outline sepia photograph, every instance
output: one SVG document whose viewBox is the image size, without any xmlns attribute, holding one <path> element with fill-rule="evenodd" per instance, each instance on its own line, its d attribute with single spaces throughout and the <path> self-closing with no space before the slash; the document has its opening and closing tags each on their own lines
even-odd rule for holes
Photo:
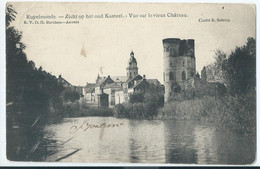
<svg viewBox="0 0 260 169">
<path fill-rule="evenodd" d="M 189 3 L 131 3 L 101 2 L 97 3 L 85 2 L 35 2 L 7 2 L 5 10 L 6 62 L 6 159 L 13 162 L 51 162 L 55 163 L 66 162 L 78 163 L 147 164 L 191 164 L 244 165 L 253 164 L 256 159 L 256 16 L 256 8 L 255 4 Z"/>
</svg>

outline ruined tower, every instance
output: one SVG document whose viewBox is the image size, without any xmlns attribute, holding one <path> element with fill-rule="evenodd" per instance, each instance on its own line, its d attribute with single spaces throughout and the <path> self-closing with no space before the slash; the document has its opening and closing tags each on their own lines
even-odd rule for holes
<svg viewBox="0 0 260 169">
<path fill-rule="evenodd" d="M 137 62 L 134 56 L 134 52 L 132 51 L 131 50 L 130 57 L 127 68 L 126 67 L 127 77 L 129 78 L 136 77 L 134 76 L 138 75 L 138 71 Z"/>
<path fill-rule="evenodd" d="M 165 88 L 165 102 L 168 102 L 170 96 L 176 92 L 178 92 L 181 90 L 185 90 L 185 88 L 187 81 L 195 76 L 196 70 L 195 53 L 194 46 L 194 41 L 193 39 L 183 40 L 176 38 L 166 38 L 168 39 L 163 39 L 163 45 L 164 49 L 163 62 L 164 71 L 163 72 L 163 77 Z"/>
</svg>

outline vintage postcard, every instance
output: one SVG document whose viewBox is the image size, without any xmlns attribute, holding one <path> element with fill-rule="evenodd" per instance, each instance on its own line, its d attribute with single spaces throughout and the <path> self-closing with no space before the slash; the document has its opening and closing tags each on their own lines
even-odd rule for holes
<svg viewBox="0 0 260 169">
<path fill-rule="evenodd" d="M 6 158 L 10 161 L 69 162 L 100 163 L 181 164 L 253 164 L 256 158 L 256 8 L 254 4 L 224 4 L 132 3 L 45 2 L 7 2 L 6 7 L 6 125 Z"/>
</svg>

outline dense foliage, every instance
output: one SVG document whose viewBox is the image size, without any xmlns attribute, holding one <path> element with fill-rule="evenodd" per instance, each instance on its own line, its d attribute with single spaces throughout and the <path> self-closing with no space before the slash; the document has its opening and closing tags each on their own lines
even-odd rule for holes
<svg viewBox="0 0 260 169">
<path fill-rule="evenodd" d="M 132 103 L 140 103 L 144 102 L 144 93 L 140 92 L 136 92 L 132 94 L 129 96 L 129 102 Z"/>
<path fill-rule="evenodd" d="M 125 103 L 116 105 L 114 109 L 116 117 L 138 118 L 152 118 L 158 115 L 158 108 L 162 107 L 164 103 L 164 99 L 163 95 L 154 93 L 148 93 L 150 92 L 144 93 L 138 92 L 131 95 L 130 94 L 130 99 L 129 103 Z"/>
<path fill-rule="evenodd" d="M 227 84 L 230 93 L 233 94 L 244 94 L 251 90 L 255 90 L 256 84 L 256 42 L 254 38 L 248 38 L 247 41 L 246 45 L 245 45 L 241 47 L 236 47 L 235 51 L 232 52 L 227 60 L 224 61 L 222 67 L 224 74 L 224 78 Z"/>
<path fill-rule="evenodd" d="M 236 47 L 234 51 L 228 56 L 223 51 L 217 50 L 215 54 L 215 61 L 213 64 L 206 66 L 207 76 L 208 80 L 213 81 L 218 81 L 224 83 L 227 87 L 229 94 L 235 95 L 238 94 L 244 94 L 253 89 L 255 89 L 256 85 L 256 42 L 254 38 L 251 37 L 247 39 L 246 44 L 240 47 Z"/>
<path fill-rule="evenodd" d="M 62 85 L 58 83 L 57 78 L 49 73 L 48 73 L 41 68 L 37 69 L 33 61 L 28 61 L 25 52 L 26 47 L 21 40 L 22 40 L 22 33 L 13 27 L 7 26 L 6 30 L 6 62 L 7 98 L 6 97 L 7 103 L 12 104 L 11 108 L 16 110 L 10 111 L 13 113 L 20 113 L 22 117 L 27 119 L 26 121 L 29 122 L 28 118 L 34 118 L 32 112 L 39 115 L 47 110 L 55 109 L 60 106 L 50 103 L 56 102 L 61 99 L 60 96 L 61 93 L 64 89 Z M 14 20 L 14 11 L 10 5 L 7 8 L 6 19 L 10 21 Z M 7 24 L 10 25 L 8 21 Z"/>
<path fill-rule="evenodd" d="M 71 88 L 66 88 L 63 92 L 62 94 L 65 102 L 74 102 L 80 99 L 80 93 L 75 90 Z"/>
<path fill-rule="evenodd" d="M 105 117 L 109 116 L 113 116 L 113 109 L 111 108 L 99 108 L 95 105 L 89 105 L 83 100 L 79 101 L 73 102 L 68 102 L 65 107 L 64 114 L 65 117 L 80 117 L 97 116 Z"/>
<path fill-rule="evenodd" d="M 58 83 L 58 81 L 56 77 L 45 71 L 41 67 L 37 69 L 33 61 L 28 60 L 25 52 L 26 46 L 22 41 L 22 32 L 21 32 L 11 25 L 11 21 L 15 20 L 15 16 L 16 12 L 9 3 L 6 8 L 6 91 L 7 113 L 6 111 L 7 119 L 7 158 L 13 160 L 25 160 L 28 158 L 33 159 L 33 151 L 30 151 L 37 142 L 39 138 L 36 131 L 36 135 L 32 134 L 45 124 L 48 122 L 52 122 L 60 119 L 63 115 L 63 99 L 60 95 L 64 89 L 62 85 Z M 17 140 L 14 139 L 18 136 Z"/>
</svg>

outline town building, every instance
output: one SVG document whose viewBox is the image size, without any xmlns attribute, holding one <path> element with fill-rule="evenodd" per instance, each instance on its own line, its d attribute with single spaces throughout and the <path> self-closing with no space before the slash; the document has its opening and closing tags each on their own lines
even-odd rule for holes
<svg viewBox="0 0 260 169">
<path fill-rule="evenodd" d="M 164 88 L 157 79 L 146 79 L 145 75 L 142 76 L 138 74 L 138 70 L 137 61 L 134 55 L 134 51 L 131 51 L 129 60 L 127 64 L 126 71 L 126 76 L 112 76 L 108 75 L 107 77 L 103 77 L 97 76 L 96 83 L 87 83 L 84 89 L 84 96 L 86 104 L 95 104 L 99 107 L 107 107 L 105 106 L 112 107 L 116 105 L 116 104 L 120 104 L 129 101 L 129 96 L 137 92 L 161 92 L 163 95 Z M 103 95 L 104 92 L 106 95 Z M 105 103 L 107 99 L 107 103 Z"/>
<path fill-rule="evenodd" d="M 91 103 L 95 103 L 95 85 L 97 84 L 93 83 L 87 83 L 87 84 L 83 89 L 84 100 L 87 102 Z"/>
</svg>

